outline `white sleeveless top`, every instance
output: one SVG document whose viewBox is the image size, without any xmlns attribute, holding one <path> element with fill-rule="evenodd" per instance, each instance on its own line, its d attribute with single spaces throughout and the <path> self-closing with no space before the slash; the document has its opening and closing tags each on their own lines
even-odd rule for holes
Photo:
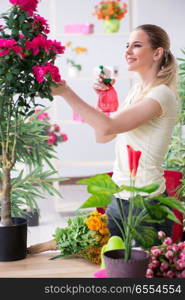
<svg viewBox="0 0 185 300">
<path fill-rule="evenodd" d="M 156 101 L 161 105 L 162 113 L 163 114 L 150 120 L 144 124 L 132 130 L 117 135 L 115 148 L 116 154 L 116 158 L 113 169 L 113 174 L 112 178 L 116 184 L 120 186 L 123 184 L 130 185 L 130 175 L 128 161 L 128 154 L 126 145 L 130 145 L 135 150 L 139 150 L 142 152 L 137 173 L 135 186 L 139 187 L 158 182 L 160 185 L 159 189 L 151 195 L 157 195 L 163 193 L 165 190 L 165 181 L 163 174 L 162 164 L 169 145 L 174 126 L 177 119 L 178 109 L 178 101 L 175 94 L 167 85 L 162 84 L 150 89 L 144 98 L 150 98 Z M 139 86 L 135 84 L 135 86 L 128 95 L 124 103 L 124 109 L 134 104 L 138 100 L 137 97 Z M 127 200 L 130 196 L 130 192 L 124 191 L 114 196 Z"/>
</svg>

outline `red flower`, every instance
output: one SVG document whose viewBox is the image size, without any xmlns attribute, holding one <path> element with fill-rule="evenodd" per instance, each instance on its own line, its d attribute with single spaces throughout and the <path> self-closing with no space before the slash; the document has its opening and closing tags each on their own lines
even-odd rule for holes
<svg viewBox="0 0 185 300">
<path fill-rule="evenodd" d="M 38 3 L 38 0 L 9 0 L 10 3 L 14 5 L 18 5 L 22 10 L 27 11 L 30 16 L 33 15 L 33 12 L 36 11 Z"/>
<path fill-rule="evenodd" d="M 40 83 L 41 83 L 46 80 L 46 74 L 50 73 L 49 74 L 54 82 L 60 82 L 61 78 L 60 76 L 58 67 L 57 67 L 50 63 L 45 64 L 47 65 L 35 66 L 33 66 L 33 72 L 37 81 Z"/>
<path fill-rule="evenodd" d="M 11 51 L 13 51 L 19 55 L 20 55 L 21 58 L 23 58 L 23 54 L 21 46 L 18 46 L 15 40 L 13 39 L 6 39 L 2 38 L 1 40 L 0 38 L 0 56 L 6 56 Z"/>
<path fill-rule="evenodd" d="M 139 164 L 139 160 L 141 155 L 141 151 L 136 151 L 129 145 L 127 145 L 128 155 L 129 163 L 129 167 L 132 178 L 135 178 L 136 177 L 137 169 Z"/>
<path fill-rule="evenodd" d="M 48 141 L 47 139 L 48 145 L 53 145 L 57 140 L 57 136 L 55 134 L 51 133 L 48 134 L 49 138 Z"/>
<path fill-rule="evenodd" d="M 67 134 L 63 133 L 62 132 L 61 137 L 63 142 L 68 140 L 68 138 Z"/>
<path fill-rule="evenodd" d="M 47 34 L 50 32 L 49 27 L 47 20 L 40 16 L 41 15 L 35 14 L 34 17 L 34 23 L 33 21 L 32 25 L 35 30 L 39 30 L 42 31 Z"/>
</svg>

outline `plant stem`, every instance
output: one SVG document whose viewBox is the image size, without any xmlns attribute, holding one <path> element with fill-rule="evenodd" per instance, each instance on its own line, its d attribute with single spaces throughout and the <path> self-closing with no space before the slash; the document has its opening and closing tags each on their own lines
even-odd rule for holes
<svg viewBox="0 0 185 300">
<path fill-rule="evenodd" d="M 127 262 L 130 259 L 131 255 L 131 248 L 132 238 L 132 234 L 130 229 L 132 228 L 133 219 L 132 219 L 134 204 L 133 206 L 133 201 L 132 201 L 134 197 L 134 191 L 132 191 L 131 194 L 131 196 L 129 200 L 129 208 L 127 222 L 126 231 L 125 236 L 126 234 L 125 245 L 125 256 L 124 258 Z M 134 187 L 135 182 L 136 181 L 131 178 L 131 187 Z"/>
<path fill-rule="evenodd" d="M 3 167 L 2 185 L 2 189 L 1 204 L 1 225 L 5 226 L 9 226 L 13 224 L 12 222 L 11 215 L 11 201 L 10 203 L 11 195 L 11 185 L 10 170 L 11 169 L 6 166 Z"/>
</svg>

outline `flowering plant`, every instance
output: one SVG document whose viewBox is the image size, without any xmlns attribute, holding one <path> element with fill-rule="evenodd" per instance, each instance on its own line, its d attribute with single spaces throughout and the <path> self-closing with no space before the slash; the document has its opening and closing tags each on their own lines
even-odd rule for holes
<svg viewBox="0 0 185 300">
<path fill-rule="evenodd" d="M 113 1 L 107 0 L 109 1 L 102 1 L 97 5 L 95 7 L 95 12 L 92 14 L 95 16 L 99 19 L 107 20 L 116 19 L 120 19 L 124 18 L 124 17 L 127 12 L 127 4 L 125 3 L 121 3 L 121 1 L 119 0 L 111 0 Z"/>
<path fill-rule="evenodd" d="M 68 226 L 65 228 L 57 228 L 54 237 L 56 241 L 57 245 L 57 249 L 61 251 L 61 254 L 56 257 L 64 257 L 72 255 L 77 255 L 83 257 L 88 260 L 94 263 L 99 264 L 100 260 L 101 249 L 104 244 L 106 244 L 110 236 L 109 231 L 107 227 L 107 216 L 104 214 L 98 213 L 98 211 L 94 211 L 89 213 L 88 213 L 68 219 Z"/>
<path fill-rule="evenodd" d="M 60 81 L 59 69 L 54 65 L 57 55 L 64 53 L 65 47 L 59 42 L 48 39 L 49 27 L 47 21 L 37 14 L 37 10 L 38 0 L 8 0 L 12 5 L 9 11 L 1 16 L 2 23 L 0 27 L 0 121 L 0 171 L 2 171 L 1 179 L 2 183 L 1 198 L 1 222 L 4 226 L 8 226 L 12 225 L 11 210 L 11 172 L 17 160 L 26 163 L 28 160 L 33 166 L 35 162 L 35 158 L 32 151 L 25 151 L 25 139 L 30 146 L 35 137 L 36 140 L 36 131 L 31 135 L 23 130 L 30 124 L 25 125 L 28 117 L 34 113 L 35 106 L 40 105 L 35 103 L 35 97 L 46 98 L 53 100 L 50 90 L 51 85 Z"/>
<path fill-rule="evenodd" d="M 150 260 L 146 274 L 146 277 L 150 278 L 155 277 L 161 277 L 172 278 L 176 277 L 181 278 L 185 278 L 185 241 L 177 243 L 173 243 L 172 239 L 170 237 L 166 237 L 165 233 L 161 231 L 157 233 L 159 238 L 162 242 L 162 244 L 158 246 L 155 246 L 150 249 Z"/>
<path fill-rule="evenodd" d="M 35 113 L 37 113 L 37 119 L 45 122 L 46 124 L 45 129 L 44 127 L 44 132 L 43 134 L 49 137 L 47 141 L 48 145 L 52 145 L 57 146 L 58 144 L 58 143 L 67 141 L 68 139 L 68 135 L 62 132 L 61 133 L 61 129 L 59 125 L 57 124 L 52 124 L 49 122 L 50 118 L 48 114 L 47 113 L 40 110 L 41 109 L 37 109 L 36 108 Z"/>
<path fill-rule="evenodd" d="M 112 195 L 117 194 L 119 197 L 119 192 L 125 190 L 131 193 L 131 196 L 129 200 L 129 208 L 128 215 L 125 214 L 121 198 L 116 198 L 121 224 L 117 220 L 112 214 L 111 217 L 120 230 L 125 246 L 124 260 L 130 260 L 132 247 L 134 240 L 138 241 L 141 247 L 145 249 L 149 249 L 156 244 L 157 238 L 157 233 L 153 227 L 143 225 L 143 222 L 154 223 L 158 223 L 164 221 L 164 219 L 169 218 L 175 222 L 180 223 L 173 212 L 168 208 L 175 208 L 185 214 L 185 208 L 180 202 L 174 198 L 161 195 L 155 196 L 150 195 L 157 190 L 160 185 L 156 183 L 141 187 L 135 187 L 135 182 L 137 170 L 141 153 L 140 151 L 135 151 L 131 146 L 127 145 L 129 164 L 131 182 L 130 186 L 125 185 L 117 186 L 108 174 L 101 174 L 85 179 L 80 180 L 76 183 L 83 184 L 87 184 L 88 188 L 88 192 L 92 195 L 88 198 L 80 208 L 97 207 L 105 207 L 112 202 Z"/>
<path fill-rule="evenodd" d="M 88 51 L 87 48 L 79 46 L 73 47 L 72 46 L 72 42 L 70 41 L 65 44 L 66 48 L 66 49 L 70 49 L 70 58 L 67 59 L 67 64 L 68 64 L 73 67 L 74 67 L 81 72 L 82 68 L 81 64 L 76 63 L 75 61 L 74 54 L 75 56 L 79 54 L 86 53 Z"/>
</svg>

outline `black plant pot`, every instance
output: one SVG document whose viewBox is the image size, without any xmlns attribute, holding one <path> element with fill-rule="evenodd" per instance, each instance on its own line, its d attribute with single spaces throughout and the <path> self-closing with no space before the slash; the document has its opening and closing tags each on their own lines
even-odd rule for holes
<svg viewBox="0 0 185 300">
<path fill-rule="evenodd" d="M 25 217 L 27 221 L 27 225 L 30 226 L 38 226 L 39 224 L 39 212 L 37 210 L 33 210 L 33 211 L 26 212 L 26 213 Z"/>
<path fill-rule="evenodd" d="M 12 218 L 13 222 L 13 226 L 1 226 L 0 224 L 0 261 L 11 261 L 24 259 L 26 257 L 27 247 L 27 223 L 25 219 L 21 218 Z"/>
<path fill-rule="evenodd" d="M 148 253 L 142 250 L 137 250 L 133 249 L 131 253 L 131 257 L 130 260 L 126 261 L 124 259 L 124 250 L 112 250 L 104 252 L 105 265 L 106 269 L 107 277 L 116 278 L 120 277 L 123 278 L 141 278 L 145 277 L 149 261 L 149 257 Z"/>
</svg>

